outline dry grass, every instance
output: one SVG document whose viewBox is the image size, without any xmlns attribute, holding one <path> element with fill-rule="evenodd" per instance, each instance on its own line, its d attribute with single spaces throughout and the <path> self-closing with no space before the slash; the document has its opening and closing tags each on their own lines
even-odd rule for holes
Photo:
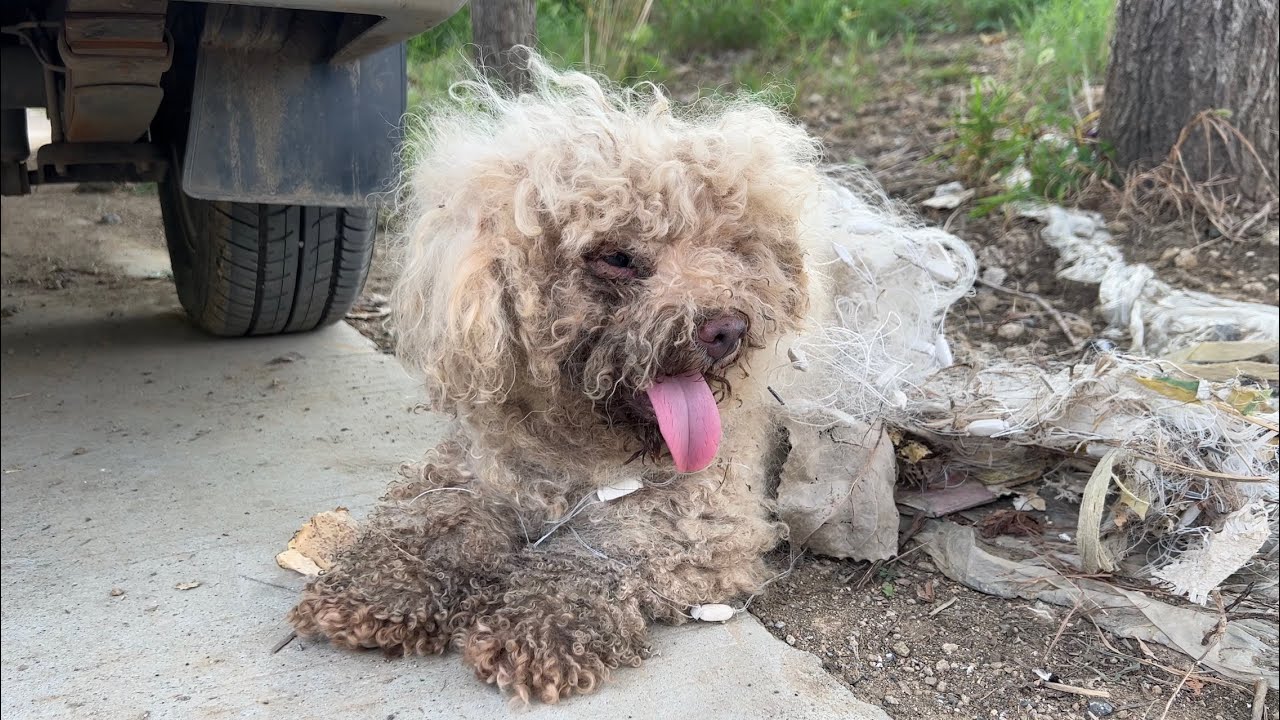
<svg viewBox="0 0 1280 720">
<path fill-rule="evenodd" d="M 1249 141 L 1230 121 L 1226 114 L 1216 110 L 1206 110 L 1195 115 L 1182 130 L 1164 162 L 1152 169 L 1130 175 L 1122 188 L 1122 206 L 1127 214 L 1147 221 L 1171 215 L 1195 223 L 1202 219 L 1209 223 L 1226 239 L 1237 241 L 1245 237 L 1248 231 L 1276 212 L 1278 206 L 1276 180 L 1271 177 L 1266 164 Z M 1251 201 L 1240 193 L 1240 172 L 1253 164 L 1261 175 L 1266 197 Z M 1203 163 L 1193 154 L 1203 154 Z"/>
</svg>

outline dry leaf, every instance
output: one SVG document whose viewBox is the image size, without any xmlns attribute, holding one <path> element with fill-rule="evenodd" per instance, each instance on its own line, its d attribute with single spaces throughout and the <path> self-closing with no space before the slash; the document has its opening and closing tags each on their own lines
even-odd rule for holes
<svg viewBox="0 0 1280 720">
<path fill-rule="evenodd" d="M 334 510 L 315 514 L 290 539 L 287 549 L 276 556 L 276 562 L 281 567 L 310 577 L 329 569 L 339 552 L 355 541 L 358 526 L 345 507 L 339 507 Z"/>
<path fill-rule="evenodd" d="M 936 600 L 935 593 L 935 580 L 930 578 L 924 583 L 918 587 L 916 592 L 917 598 L 926 603 L 932 603 Z"/>
<path fill-rule="evenodd" d="M 931 454 L 931 450 L 920 442 L 914 440 L 910 440 L 898 448 L 898 455 L 909 464 L 916 464 Z"/>
</svg>

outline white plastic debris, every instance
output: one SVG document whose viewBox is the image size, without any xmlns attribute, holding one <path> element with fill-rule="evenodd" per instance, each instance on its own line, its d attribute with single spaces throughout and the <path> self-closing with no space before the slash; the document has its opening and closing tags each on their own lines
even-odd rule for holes
<svg viewBox="0 0 1280 720">
<path fill-rule="evenodd" d="M 1129 333 L 1132 351 L 1162 355 L 1208 340 L 1276 341 L 1280 336 L 1280 309 L 1273 305 L 1233 301 L 1200 292 L 1177 289 L 1157 278 L 1154 271 L 1146 265 L 1126 263 L 1099 214 L 1051 205 L 1025 205 L 1019 214 L 1046 223 L 1041 235 L 1060 255 L 1057 276 L 1081 283 L 1098 285 L 1100 306 L 1111 327 Z"/>
<path fill-rule="evenodd" d="M 609 485 L 598 488 L 596 494 L 598 499 L 602 502 L 609 502 L 616 499 L 630 494 L 642 488 L 643 484 L 641 480 L 637 478 L 627 478 L 615 482 Z"/>
<path fill-rule="evenodd" d="M 1268 511 L 1262 502 L 1254 500 L 1225 518 L 1221 531 L 1209 534 L 1199 547 L 1185 551 L 1172 562 L 1154 572 L 1154 577 L 1169 584 L 1172 590 L 1201 605 L 1206 604 L 1210 592 L 1243 566 L 1262 548 L 1270 533 Z"/>
<path fill-rule="evenodd" d="M 960 182 L 950 182 L 936 187 L 933 196 L 921 202 L 922 206 L 934 209 L 955 209 L 973 197 L 976 192 L 972 189 L 966 189 Z"/>
<path fill-rule="evenodd" d="M 692 606 L 690 610 L 690 616 L 696 620 L 704 622 L 725 622 L 732 618 L 736 611 L 730 606 L 726 604 L 713 603 Z"/>
</svg>

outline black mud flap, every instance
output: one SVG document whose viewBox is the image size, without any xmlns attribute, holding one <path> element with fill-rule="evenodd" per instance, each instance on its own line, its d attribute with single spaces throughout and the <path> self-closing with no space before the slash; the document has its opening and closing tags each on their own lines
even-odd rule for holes
<svg viewBox="0 0 1280 720">
<path fill-rule="evenodd" d="M 291 40 L 277 50 L 260 51 L 202 46 L 198 60 L 181 187 L 192 198 L 239 202 L 353 207 L 367 203 L 371 195 L 391 190 L 397 170 L 401 123 L 406 105 L 406 62 L 403 44 L 344 64 L 330 64 L 323 49 Z"/>
</svg>

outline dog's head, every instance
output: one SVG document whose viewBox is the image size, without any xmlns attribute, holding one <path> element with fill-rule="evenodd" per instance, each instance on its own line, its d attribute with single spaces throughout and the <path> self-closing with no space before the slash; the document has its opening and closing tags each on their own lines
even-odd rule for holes
<svg viewBox="0 0 1280 720">
<path fill-rule="evenodd" d="M 761 104 L 739 101 L 677 116 L 657 89 L 610 91 L 583 74 L 552 72 L 535 59 L 531 64 L 536 90 L 518 99 L 503 97 L 482 83 L 466 85 L 455 109 L 428 119 L 411 191 L 417 208 L 394 301 L 401 356 L 425 376 L 434 406 L 466 415 L 499 409 L 526 422 L 544 421 L 588 437 L 594 432 L 630 435 L 638 452 L 668 449 L 679 471 L 699 470 L 713 459 L 720 439 L 719 405 L 729 396 L 734 381 L 745 376 L 753 354 L 802 324 L 808 301 L 800 223 L 816 186 L 816 147 L 806 133 Z"/>
</svg>

